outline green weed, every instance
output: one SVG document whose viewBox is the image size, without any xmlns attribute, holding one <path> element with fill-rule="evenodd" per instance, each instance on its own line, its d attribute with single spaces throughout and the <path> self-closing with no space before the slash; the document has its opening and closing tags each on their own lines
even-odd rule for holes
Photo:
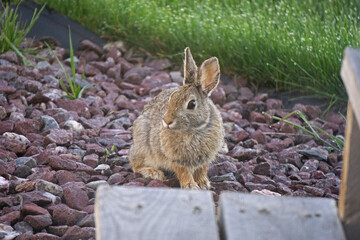
<svg viewBox="0 0 360 240">
<path fill-rule="evenodd" d="M 8 5 L 4 10 L 2 16 L 0 28 L 0 54 L 5 52 L 9 50 L 13 50 L 24 60 L 24 56 L 21 54 L 19 55 L 20 51 L 19 52 L 17 48 L 23 40 L 35 23 L 39 17 L 45 6 L 45 5 L 38 11 L 36 8 L 29 24 L 25 22 L 21 22 L 21 20 L 17 12 L 19 4 L 15 9 L 11 9 Z M 27 64 L 26 60 L 24 63 Z"/>
<path fill-rule="evenodd" d="M 82 88 L 81 83 L 84 78 L 85 71 L 84 70 L 82 74 L 79 83 L 77 83 L 76 78 L 76 72 L 74 58 L 74 53 L 72 45 L 71 34 L 70 28 L 69 30 L 69 34 L 70 54 L 70 62 L 72 77 L 69 76 L 64 67 L 62 63 L 47 43 L 46 44 L 48 48 L 57 61 L 61 68 L 64 74 L 70 89 L 69 91 L 67 87 L 66 87 L 64 83 L 62 78 L 58 79 L 61 87 L 66 94 L 65 97 L 73 100 L 79 98 L 81 98 L 84 91 L 88 88 L 92 86 L 92 84 L 89 84 L 83 87 Z"/>
<path fill-rule="evenodd" d="M 109 151 L 106 147 L 105 149 L 105 153 L 107 157 L 108 156 L 112 153 L 114 153 L 115 147 L 115 145 L 112 145 L 111 149 Z"/>
<path fill-rule="evenodd" d="M 279 121 L 281 121 L 285 123 L 295 127 L 303 132 L 312 136 L 318 141 L 322 142 L 325 146 L 331 150 L 333 150 L 342 151 L 344 147 L 344 137 L 342 136 L 334 136 L 328 133 L 322 129 L 318 127 L 313 127 L 309 122 L 305 116 L 301 111 L 296 110 L 292 112 L 285 116 L 286 117 L 281 118 L 274 116 L 272 116 L 265 112 L 262 114 L 264 114 L 272 119 Z M 295 114 L 297 114 L 304 122 L 305 123 L 305 127 L 291 122 L 287 120 L 285 120 Z M 318 133 L 319 132 L 320 132 L 324 134 L 332 140 L 330 142 L 322 138 Z"/>
</svg>

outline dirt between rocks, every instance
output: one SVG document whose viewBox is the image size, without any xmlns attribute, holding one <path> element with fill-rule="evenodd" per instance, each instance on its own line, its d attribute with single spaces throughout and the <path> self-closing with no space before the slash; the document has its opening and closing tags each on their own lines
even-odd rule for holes
<svg viewBox="0 0 360 240">
<path fill-rule="evenodd" d="M 125 49 L 120 43 L 101 48 L 89 41 L 82 41 L 76 60 L 78 77 L 85 71 L 85 79 L 82 84 L 93 83 L 94 85 L 86 91 L 81 99 L 71 100 L 62 97 L 63 93 L 59 85 L 59 77 L 65 79 L 60 67 L 47 49 L 39 50 L 37 56 L 50 58 L 48 62 L 33 58 L 34 67 L 25 67 L 13 51 L 0 55 L 0 237 L 11 239 L 95 239 L 94 206 L 96 188 L 101 184 L 174 188 L 180 187 L 177 179 L 170 175 L 167 181 L 147 179 L 132 172 L 127 155 L 132 142 L 131 127 L 144 105 L 161 90 L 182 84 L 182 73 L 166 59 L 155 59 L 148 53 Z M 221 112 L 224 122 L 228 153 L 218 155 L 217 161 L 210 166 L 208 176 L 211 182 L 214 201 L 218 201 L 219 193 L 224 190 L 273 195 L 304 196 L 324 197 L 338 199 L 342 161 L 342 152 L 330 152 L 311 137 L 304 134 L 294 127 L 283 123 L 276 123 L 261 113 L 265 111 L 272 115 L 282 117 L 294 110 L 301 110 L 313 124 L 334 135 L 344 135 L 345 121 L 339 114 L 331 112 L 322 119 L 320 106 L 296 104 L 290 109 L 284 109 L 281 100 L 269 97 L 267 93 L 254 94 L 245 79 L 235 79 L 223 77 L 220 84 L 211 97 Z M 70 73 L 68 53 L 65 49 L 55 48 L 55 53 L 66 64 L 66 69 Z M 302 124 L 300 119 L 293 115 L 289 120 L 295 123 Z"/>
</svg>

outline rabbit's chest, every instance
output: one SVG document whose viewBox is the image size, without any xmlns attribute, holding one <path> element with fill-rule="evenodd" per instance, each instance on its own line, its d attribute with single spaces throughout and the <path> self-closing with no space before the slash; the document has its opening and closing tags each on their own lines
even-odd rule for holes
<svg viewBox="0 0 360 240">
<path fill-rule="evenodd" d="M 165 137 L 161 143 L 164 154 L 168 158 L 173 162 L 177 164 L 189 167 L 196 167 L 212 162 L 218 150 L 218 145 L 221 144 L 213 140 L 210 141 L 211 138 L 207 132 L 206 134 L 188 135 L 183 135 L 173 136 L 170 138 Z"/>
</svg>

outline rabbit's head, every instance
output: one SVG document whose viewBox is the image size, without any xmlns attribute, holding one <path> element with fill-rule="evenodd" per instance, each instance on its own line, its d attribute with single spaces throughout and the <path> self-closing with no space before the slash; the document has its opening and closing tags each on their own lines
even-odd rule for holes
<svg viewBox="0 0 360 240">
<path fill-rule="evenodd" d="M 211 122 L 213 111 L 209 97 L 218 84 L 220 76 L 220 69 L 217 57 L 210 58 L 204 61 L 199 68 L 196 65 L 189 48 L 185 48 L 184 73 L 184 78 L 183 85 L 173 92 L 169 98 L 169 105 L 163 119 L 163 126 L 168 129 L 181 131 L 201 129 L 211 125 Z"/>
</svg>

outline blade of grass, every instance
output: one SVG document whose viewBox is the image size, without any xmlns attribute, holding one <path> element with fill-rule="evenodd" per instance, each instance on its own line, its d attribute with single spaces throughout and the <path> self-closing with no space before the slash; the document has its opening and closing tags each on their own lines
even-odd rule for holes
<svg viewBox="0 0 360 240">
<path fill-rule="evenodd" d="M 67 80 L 68 82 L 70 78 L 65 69 L 63 65 L 57 56 L 53 51 L 47 42 L 45 42 L 46 45 L 50 51 L 57 61 L 61 68 Z"/>
<path fill-rule="evenodd" d="M 18 56 L 20 56 L 23 62 L 26 66 L 33 66 L 35 65 L 28 60 L 26 58 L 12 42 L 11 44 L 11 41 L 6 37 L 8 36 L 3 36 L 5 40 L 11 47 Z"/>
<path fill-rule="evenodd" d="M 70 63 L 72 75 L 72 81 L 69 82 L 69 84 L 70 88 L 73 93 L 77 91 L 76 86 L 76 73 L 75 69 L 74 56 L 72 44 L 71 35 L 70 26 L 69 28 L 69 35 L 70 51 Z"/>
<path fill-rule="evenodd" d="M 314 129 L 301 111 L 296 110 L 290 113 L 284 117 L 283 118 L 275 117 L 277 116 L 272 116 L 265 112 L 262 114 L 264 114 L 272 119 L 284 122 L 285 123 L 295 127 L 307 133 L 312 136 L 317 140 L 320 141 L 332 149 L 337 149 L 335 150 L 342 151 L 340 150 L 344 147 L 339 147 L 340 146 L 344 146 L 341 143 L 341 140 L 337 139 L 329 134 L 322 129 L 320 130 L 319 131 L 329 136 L 332 140 L 336 139 L 335 141 L 340 143 L 340 144 L 341 145 L 337 144 L 338 147 L 337 147 L 320 137 L 319 135 Z M 305 123 L 311 130 L 309 130 L 302 126 L 291 122 L 286 120 L 285 119 L 291 116 L 296 113 L 297 114 L 298 114 Z"/>
<path fill-rule="evenodd" d="M 285 122 L 285 123 L 295 127 L 311 135 L 312 136 L 314 136 L 313 133 L 304 127 L 299 125 L 286 120 L 283 119 L 285 118 L 281 118 L 274 116 L 272 116 L 265 112 L 262 114 L 264 114 L 270 118 L 274 119 L 275 120 Z"/>
<path fill-rule="evenodd" d="M 329 137 L 338 147 L 338 151 L 339 150 L 343 149 L 344 145 L 344 141 L 343 141 L 339 138 L 332 135 L 328 133 L 324 130 L 318 127 L 316 127 L 318 131 L 319 130 L 322 133 Z"/>
<path fill-rule="evenodd" d="M 299 117 L 300 115 L 300 117 L 306 124 L 311 130 L 313 133 L 313 134 L 316 138 L 320 138 L 318 134 L 311 125 L 307 119 L 302 112 L 297 110 L 296 112 Z"/>
</svg>

